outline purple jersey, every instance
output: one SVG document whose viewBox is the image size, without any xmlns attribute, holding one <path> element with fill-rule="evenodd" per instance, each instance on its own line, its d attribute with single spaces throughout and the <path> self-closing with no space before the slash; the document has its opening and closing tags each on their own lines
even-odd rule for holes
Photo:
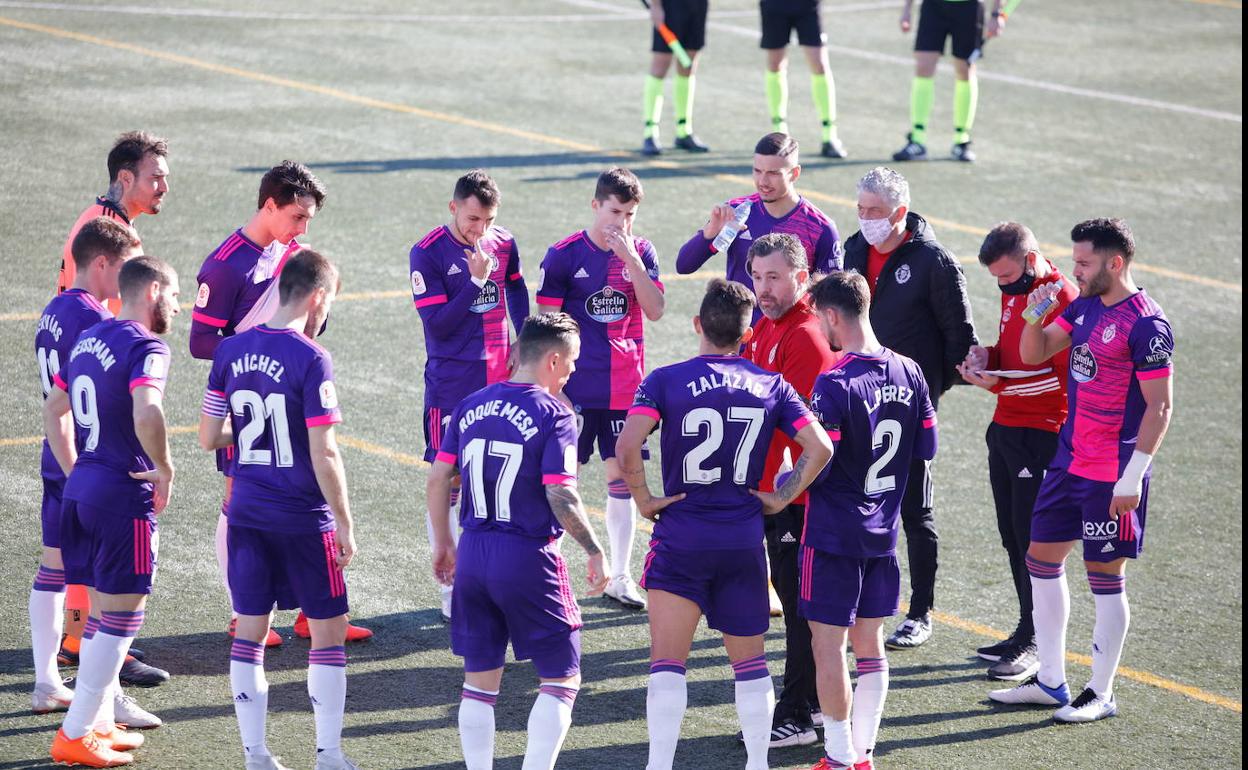
<svg viewBox="0 0 1248 770">
<path fill-rule="evenodd" d="M 55 297 L 45 308 L 39 320 L 35 341 L 35 350 L 42 388 L 42 394 L 45 399 L 55 386 L 54 379 L 62 367 L 62 362 L 68 361 L 71 350 L 82 331 L 104 320 L 112 318 L 112 314 L 95 297 L 85 290 L 71 288 Z M 44 439 L 41 463 L 42 478 L 54 483 L 64 483 L 65 477 Z"/>
<path fill-rule="evenodd" d="M 126 514 L 153 517 L 153 484 L 130 478 L 129 473 L 153 470 L 155 466 L 142 447 L 135 432 L 132 391 L 141 386 L 155 387 L 163 393 L 169 372 L 170 354 L 168 346 L 137 322 L 107 319 L 85 330 L 78 339 L 55 379 L 56 386 L 68 392 L 75 422 L 75 440 L 78 456 L 65 488 L 64 498 Z"/>
<path fill-rule="evenodd" d="M 474 391 L 507 378 L 510 340 L 507 317 L 518 331 L 530 309 L 516 242 L 507 230 L 494 226 L 480 238 L 481 250 L 494 260 L 483 287 L 474 284 L 466 261 L 473 248 L 457 240 L 448 226 L 439 226 L 412 247 L 409 258 L 411 290 L 424 330 L 427 361 L 424 371 L 426 406 L 449 410 Z"/>
<path fill-rule="evenodd" d="M 628 409 L 644 372 L 643 316 L 628 267 L 614 252 L 598 249 L 586 231 L 581 231 L 557 243 L 548 250 L 542 264 L 542 280 L 537 292 L 537 304 L 558 309 L 574 317 L 580 327 L 581 349 L 576 369 L 563 391 L 577 407 L 589 409 Z M 634 244 L 650 278 L 663 290 L 659 275 L 656 250 L 648 240 L 634 237 Z"/>
<path fill-rule="evenodd" d="M 463 494 L 459 521 L 465 530 L 505 532 L 545 540 L 560 536 L 563 531 L 547 501 L 545 487 L 554 484 L 576 484 L 577 465 L 577 437 L 575 417 L 565 405 L 539 386 L 503 381 L 468 396 L 453 412 L 436 459 L 457 466 L 462 474 Z"/>
<path fill-rule="evenodd" d="M 234 440 L 233 490 L 227 514 L 232 525 L 292 533 L 327 531 L 333 529 L 333 517 L 318 485 L 310 453 L 309 428 L 341 422 L 329 353 L 294 329 L 273 329 L 262 325 L 222 341 L 215 354 L 204 397 L 203 412 L 214 417 L 230 416 Z"/>
<path fill-rule="evenodd" d="M 783 217 L 777 219 L 768 213 L 760 195 L 756 194 L 729 200 L 728 205 L 734 207 L 748 200 L 752 205 L 744 227 L 728 248 L 726 258 L 726 278 L 740 282 L 753 291 L 752 278 L 746 266 L 748 253 L 753 241 L 764 235 L 772 233 L 789 233 L 797 237 L 804 247 L 811 272 L 827 273 L 841 269 L 843 260 L 843 247 L 834 222 L 804 197 L 799 198 L 797 206 Z M 700 230 L 680 250 L 677 260 L 677 272 L 684 274 L 695 272 L 713 256 L 712 239 L 707 240 Z"/>
<path fill-rule="evenodd" d="M 245 236 L 240 228 L 215 249 L 204 261 L 197 276 L 198 290 L 192 314 L 192 339 L 199 335 L 210 334 L 226 337 L 267 320 L 263 318 L 251 323 L 247 316 L 262 298 L 280 270 L 285 258 L 299 249 L 299 244 L 293 241 L 288 245 L 275 242 L 263 248 Z"/>
<path fill-rule="evenodd" d="M 1078 298 L 1054 322 L 1071 335 L 1068 399 L 1069 417 L 1059 433 L 1059 445 L 1051 467 L 1066 469 L 1071 473 L 1095 481 L 1116 482 L 1134 450 L 1145 405 L 1138 381 L 1171 376 L 1174 344 L 1172 330 L 1160 306 L 1142 291 L 1108 308 L 1099 297 Z"/>
<path fill-rule="evenodd" d="M 921 369 L 911 359 L 887 349 L 876 358 L 848 352 L 831 371 L 817 377 L 811 405 L 835 445 L 833 458 L 825 472 L 809 489 L 809 499 L 802 544 L 832 554 L 861 558 L 886 556 L 895 553 L 900 509 L 913 459 L 930 460 L 935 456 L 937 445 L 936 416 Z"/>
<path fill-rule="evenodd" d="M 778 428 L 791 438 L 814 418 L 791 386 L 777 373 L 768 372 L 739 357 L 706 355 L 654 370 L 638 388 L 630 414 L 642 414 L 660 421 L 664 496 L 686 493 L 686 498 L 665 508 L 654 528 L 655 539 L 679 549 L 741 549 L 758 547 L 763 539 L 762 503 L 748 491 L 758 488 L 772 435 Z"/>
</svg>

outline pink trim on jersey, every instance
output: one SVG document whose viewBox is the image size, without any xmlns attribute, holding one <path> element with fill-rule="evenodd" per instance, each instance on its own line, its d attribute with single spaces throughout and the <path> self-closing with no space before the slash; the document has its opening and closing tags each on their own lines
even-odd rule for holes
<svg viewBox="0 0 1248 770">
<path fill-rule="evenodd" d="M 436 228 L 425 236 L 425 238 L 417 244 L 418 248 L 426 249 L 444 235 L 447 234 L 447 229 L 445 225 Z"/>
<path fill-rule="evenodd" d="M 435 461 L 455 465 L 457 461 L 457 455 L 438 450 L 436 454 Z"/>
<path fill-rule="evenodd" d="M 419 308 L 427 306 L 447 303 L 448 299 L 447 295 L 435 295 L 421 299 L 419 299 L 414 301 L 415 306 Z"/>
<path fill-rule="evenodd" d="M 794 433 L 799 432 L 802 428 L 816 421 L 813 415 L 808 413 L 797 419 L 792 426 Z"/>
<path fill-rule="evenodd" d="M 841 440 L 841 430 L 827 432 L 830 439 L 835 442 Z"/>
<path fill-rule="evenodd" d="M 1160 369 L 1145 371 L 1137 371 L 1136 374 L 1137 379 L 1144 381 L 1163 378 L 1171 376 L 1173 370 L 1173 366 L 1167 366 Z"/>
<path fill-rule="evenodd" d="M 631 407 L 644 370 L 644 335 L 642 312 L 631 280 L 625 280 L 623 274 L 625 263 L 613 254 L 607 252 L 604 257 L 608 260 L 606 285 L 626 295 L 629 299 L 629 310 L 622 319 L 607 324 L 607 342 L 609 351 L 608 409 L 626 410 Z M 592 240 L 583 231 L 581 236 L 592 246 Z"/>
<path fill-rule="evenodd" d="M 129 385 L 129 392 L 133 393 L 136 388 L 145 386 L 154 388 L 159 392 L 163 393 L 164 387 L 164 380 L 147 377 L 140 377 L 132 380 Z"/>
<path fill-rule="evenodd" d="M 336 545 L 333 531 L 322 532 L 323 543 L 325 551 L 327 568 L 327 574 L 331 597 L 336 598 L 345 594 L 345 582 L 342 571 L 338 566 L 336 560 L 338 550 Z M 312 653 L 319 652 L 315 649 Z"/>
<path fill-rule="evenodd" d="M 224 261 L 241 245 L 251 243 L 247 239 L 243 238 L 237 230 L 218 247 L 213 257 L 215 260 Z"/>
<path fill-rule="evenodd" d="M 228 320 L 219 319 L 207 315 L 198 311 L 192 311 L 192 320 L 217 328 L 223 328 L 228 324 Z"/>
<path fill-rule="evenodd" d="M 536 295 L 536 303 L 540 305 L 554 307 L 558 307 L 562 305 L 563 301 L 563 297 L 551 297 L 540 295 Z"/>
<path fill-rule="evenodd" d="M 68 392 L 69 388 L 68 384 L 65 382 L 58 372 L 53 374 L 53 382 L 55 386 L 67 392 Z"/>
<path fill-rule="evenodd" d="M 1061 328 L 1069 334 L 1073 329 L 1073 325 L 1063 317 L 1059 315 L 1054 321 L 1053 323 Z"/>
<path fill-rule="evenodd" d="M 508 276 L 508 281 L 514 281 L 522 277 L 521 273 L 518 272 Z"/>
<path fill-rule="evenodd" d="M 554 244 L 553 249 L 562 250 L 573 244 L 584 236 L 584 231 L 579 231 L 568 236 Z"/>
<path fill-rule="evenodd" d="M 316 427 L 321 425 L 341 423 L 342 419 L 339 414 L 327 414 L 305 419 L 306 427 Z"/>
<path fill-rule="evenodd" d="M 556 564 L 560 596 L 564 611 L 564 620 L 574 629 L 580 629 L 583 625 L 579 607 L 576 601 L 565 562 L 560 554 L 556 552 L 554 557 Z"/>
<path fill-rule="evenodd" d="M 937 420 L 935 416 L 923 420 L 922 427 L 925 429 L 929 429 L 937 425 Z"/>
<path fill-rule="evenodd" d="M 553 485 L 576 486 L 578 480 L 575 476 L 563 474 L 543 474 L 541 481 L 542 485 Z"/>
<path fill-rule="evenodd" d="M 661 415 L 659 411 L 651 407 L 638 405 L 630 408 L 627 413 L 630 416 L 634 414 L 637 414 L 654 419 L 656 421 L 661 421 Z"/>
</svg>

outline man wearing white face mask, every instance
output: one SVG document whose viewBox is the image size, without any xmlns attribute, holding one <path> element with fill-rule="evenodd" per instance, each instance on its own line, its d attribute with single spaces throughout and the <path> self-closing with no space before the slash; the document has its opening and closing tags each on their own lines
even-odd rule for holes
<svg viewBox="0 0 1248 770">
<path fill-rule="evenodd" d="M 867 277 L 872 293 L 869 319 L 882 345 L 918 362 L 927 381 L 933 407 L 937 409 L 940 396 L 961 379 L 957 370 L 972 346 L 977 344 L 963 272 L 954 255 L 940 244 L 925 219 L 910 210 L 910 188 L 904 177 L 887 167 L 877 167 L 868 172 L 857 184 L 859 230 L 845 244 L 844 270 L 854 270 Z M 906 537 L 912 591 L 906 618 L 885 643 L 891 649 L 909 649 L 925 643 L 931 636 L 938 543 L 932 500 L 933 485 L 928 461 L 915 461 L 902 503 L 901 518 Z"/>
</svg>

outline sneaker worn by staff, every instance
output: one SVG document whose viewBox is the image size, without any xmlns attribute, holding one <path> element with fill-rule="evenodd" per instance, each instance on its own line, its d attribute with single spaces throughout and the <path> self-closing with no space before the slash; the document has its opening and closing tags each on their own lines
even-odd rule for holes
<svg viewBox="0 0 1248 770">
<path fill-rule="evenodd" d="M 140 707 L 135 699 L 121 691 L 117 690 L 114 695 L 114 721 L 131 729 L 147 729 L 159 727 L 164 723 L 161 719 Z"/>
<path fill-rule="evenodd" d="M 315 770 L 359 770 L 358 766 L 351 760 L 339 751 L 331 754 L 330 752 L 318 750 Z"/>
<path fill-rule="evenodd" d="M 280 757 L 276 757 L 271 755 L 257 755 L 247 757 L 245 761 L 245 770 L 291 770 L 280 762 Z"/>
<path fill-rule="evenodd" d="M 155 687 L 169 680 L 170 676 L 168 672 L 146 663 L 128 655 L 120 670 L 118 677 L 122 684 L 141 687 Z"/>
<path fill-rule="evenodd" d="M 886 641 L 885 646 L 889 649 L 899 650 L 916 648 L 929 640 L 933 631 L 932 622 L 929 614 L 918 618 L 907 617 Z"/>
<path fill-rule="evenodd" d="M 640 593 L 636 584 L 629 575 L 621 575 L 612 578 L 604 592 L 605 595 L 615 600 L 625 607 L 632 609 L 643 609 L 647 606 L 645 600 Z"/>
<path fill-rule="evenodd" d="M 1087 723 L 1115 716 L 1118 712 L 1115 699 L 1112 693 L 1106 698 L 1099 695 L 1090 687 L 1085 689 L 1074 701 L 1058 709 L 1053 716 L 1053 720 L 1064 723 Z"/>
<path fill-rule="evenodd" d="M 1009 681 L 1021 681 L 1038 672 L 1040 664 L 1035 643 L 1019 642 L 1002 654 L 1000 660 L 988 669 L 987 673 L 990 679 Z"/>
<path fill-rule="evenodd" d="M 989 692 L 989 698 L 996 702 L 1011 705 L 1020 705 L 1063 706 L 1070 702 L 1069 688 L 1065 682 L 1055 687 L 1050 687 L 1040 682 L 1037 675 L 1033 675 L 1021 684 L 1011 688 L 996 690 Z"/>
<path fill-rule="evenodd" d="M 801 746 L 812 745 L 818 741 L 818 735 L 812 726 L 800 726 L 795 719 L 787 719 L 774 726 L 771 731 L 769 744 L 770 748 L 780 748 L 792 746 Z"/>
</svg>

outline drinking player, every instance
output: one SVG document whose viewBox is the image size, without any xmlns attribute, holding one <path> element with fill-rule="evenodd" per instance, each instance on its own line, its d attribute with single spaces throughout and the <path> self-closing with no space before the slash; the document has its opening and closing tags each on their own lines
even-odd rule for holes
<svg viewBox="0 0 1248 770">
<path fill-rule="evenodd" d="M 339 286 L 338 270 L 324 257 L 311 249 L 302 249 L 288 259 L 279 279 L 279 306 L 269 321 L 223 340 L 217 348 L 204 397 L 199 434 L 201 446 L 211 451 L 231 444 L 236 450 L 227 542 L 232 604 L 238 620 L 230 658 L 230 678 L 247 770 L 282 770 L 282 765 L 270 754 L 265 741 L 268 689 L 263 662 L 272 609 L 303 608 L 311 633 L 307 685 L 316 723 L 316 770 L 355 770 L 356 766 L 341 751 L 341 735 L 346 688 L 347 591 L 343 571 L 357 552 L 343 463 L 335 440 L 334 425 L 341 421 L 330 355 L 312 340 L 325 321 Z"/>
<path fill-rule="evenodd" d="M 830 457 L 830 442 L 798 395 L 780 374 L 768 372 L 736 355 L 749 336 L 754 297 L 744 285 L 722 279 L 711 280 L 693 324 L 700 340 L 698 357 L 653 371 L 639 387 L 617 447 L 628 486 L 642 515 L 656 522 L 642 582 L 650 597 L 651 663 L 647 699 L 649 770 L 671 770 L 687 701 L 685 665 L 699 619 L 705 614 L 709 628 L 720 630 L 734 674 L 737 711 L 748 756 L 746 770 L 766 769 L 770 730 L 775 698 L 765 659 L 763 637 L 769 625 L 768 577 L 763 537 L 763 515 L 780 512 L 815 479 Z M 787 480 L 772 493 L 757 492 L 772 434 L 779 429 L 803 450 Z M 644 438 L 661 423 L 663 497 L 653 497 L 646 484 L 641 447 Z"/>
<path fill-rule="evenodd" d="M 578 325 L 568 314 L 556 313 L 527 318 L 516 341 L 515 371 L 510 378 L 470 395 L 454 410 L 428 479 L 427 496 L 435 539 L 433 562 L 435 577 L 443 584 L 454 583 L 451 635 L 453 651 L 464 658 L 465 678 L 457 721 L 467 770 L 492 768 L 494 741 L 494 706 L 500 690 L 506 649 L 509 640 L 516 660 L 531 659 L 542 684 L 529 716 L 524 770 L 551 770 L 571 723 L 571 713 L 580 684 L 580 614 L 560 550 L 560 539 L 565 531 L 588 553 L 587 576 L 591 595 L 600 593 L 607 584 L 602 553 L 577 492 L 577 435 L 574 414 L 556 396 L 574 371 L 580 347 Z M 459 519 L 464 532 L 456 546 L 448 519 L 452 479 L 457 472 L 463 477 L 465 493 Z"/>
</svg>

